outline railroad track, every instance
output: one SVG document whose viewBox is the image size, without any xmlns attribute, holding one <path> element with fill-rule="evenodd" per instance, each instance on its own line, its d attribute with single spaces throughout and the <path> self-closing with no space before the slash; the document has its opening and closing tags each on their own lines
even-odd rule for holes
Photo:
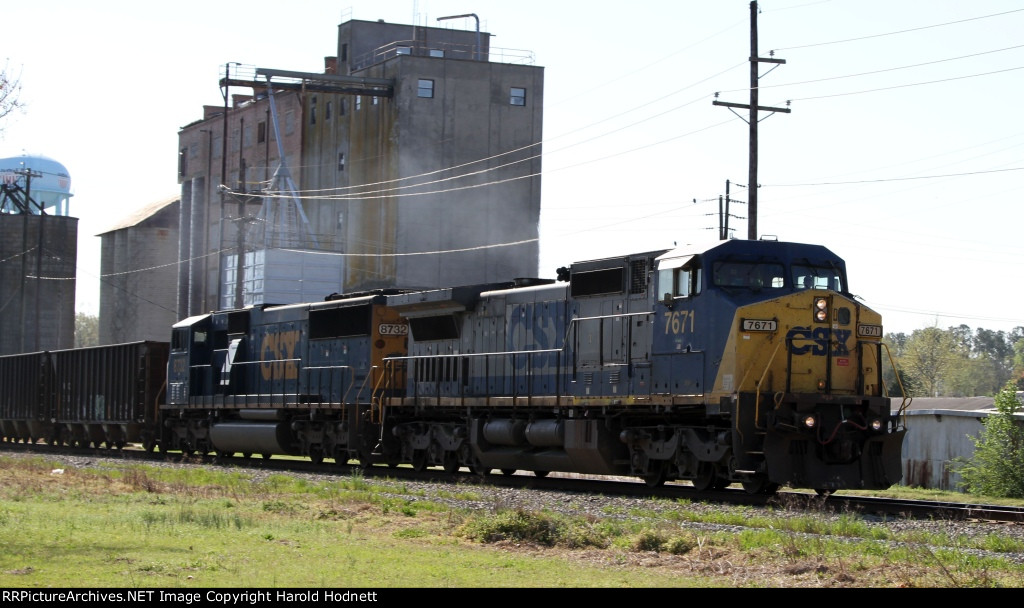
<svg viewBox="0 0 1024 608">
<path fill-rule="evenodd" d="M 0 442 L 0 453 L 9 452 L 115 458 L 141 462 L 184 462 L 217 466 L 242 466 L 284 472 L 297 472 L 322 475 L 350 475 L 357 470 L 363 477 L 470 484 L 480 484 L 521 489 L 534 489 L 579 494 L 599 494 L 619 496 L 694 500 L 756 506 L 780 506 L 816 511 L 862 513 L 885 517 L 1011 523 L 1024 524 L 1024 507 L 977 503 L 922 500 L 847 494 L 823 496 L 808 491 L 782 490 L 771 496 L 749 494 L 740 488 L 729 487 L 722 490 L 699 492 L 686 482 L 670 482 L 652 489 L 639 479 L 598 477 L 554 473 L 540 478 L 529 472 L 478 474 L 462 470 L 449 474 L 438 468 L 418 471 L 406 466 L 393 467 L 381 466 L 363 467 L 357 463 L 313 462 L 303 458 L 275 457 L 269 459 L 171 453 L 149 453 L 134 444 L 118 450 L 23 443 Z"/>
</svg>

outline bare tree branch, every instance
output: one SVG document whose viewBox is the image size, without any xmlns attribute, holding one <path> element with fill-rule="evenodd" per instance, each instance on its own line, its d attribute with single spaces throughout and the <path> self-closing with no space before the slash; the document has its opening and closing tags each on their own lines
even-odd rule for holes
<svg viewBox="0 0 1024 608">
<path fill-rule="evenodd" d="M 20 75 L 14 76 L 9 73 L 7 61 L 0 73 L 0 133 L 3 133 L 3 120 L 14 111 L 24 111 L 24 103 L 20 100 L 21 86 Z"/>
</svg>

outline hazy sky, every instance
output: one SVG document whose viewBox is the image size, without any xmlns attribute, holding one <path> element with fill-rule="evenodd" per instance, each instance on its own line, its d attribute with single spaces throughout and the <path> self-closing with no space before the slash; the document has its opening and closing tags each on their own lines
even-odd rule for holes
<svg viewBox="0 0 1024 608">
<path fill-rule="evenodd" d="M 476 13 L 494 53 L 529 54 L 545 72 L 540 276 L 554 278 L 556 268 L 576 261 L 717 239 L 719 203 L 728 179 L 732 198 L 748 200 L 748 129 L 746 112 L 713 105 L 714 98 L 743 105 L 749 102 L 750 13 L 748 0 L 639 0 L 633 3 L 593 1 L 326 0 L 223 2 L 53 1 L 7 3 L 2 51 L 9 75 L 20 76 L 25 110 L 1 123 L 0 158 L 26 153 L 46 155 L 66 165 L 72 180 L 71 214 L 80 218 L 77 296 L 79 312 L 98 313 L 100 239 L 95 235 L 144 205 L 176 195 L 178 129 L 202 117 L 202 106 L 223 104 L 218 83 L 226 62 L 289 70 L 323 71 L 323 57 L 335 54 L 337 25 L 352 18 L 475 30 L 472 17 L 437 23 L 437 17 Z M 792 112 L 759 115 L 758 233 L 783 240 L 821 243 L 848 261 L 851 291 L 883 314 L 886 331 L 910 332 L 933 325 L 1009 330 L 1024 325 L 1024 126 L 1020 110 L 1024 81 L 1024 3 L 1014 0 L 768 0 L 760 3 L 758 56 L 785 59 L 786 64 L 761 64 L 760 106 L 789 107 Z M 730 224 L 737 238 L 747 238 L 747 206 L 734 202 Z"/>
</svg>

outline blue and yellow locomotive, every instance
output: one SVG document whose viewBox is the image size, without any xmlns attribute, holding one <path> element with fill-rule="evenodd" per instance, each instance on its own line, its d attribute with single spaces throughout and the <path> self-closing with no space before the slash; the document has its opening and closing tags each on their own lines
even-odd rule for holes
<svg viewBox="0 0 1024 608">
<path fill-rule="evenodd" d="M 559 270 L 558 279 L 529 279 L 428 290 L 384 290 L 330 297 L 323 302 L 220 311 L 183 320 L 174 326 L 169 353 L 166 403 L 161 406 L 157 444 L 163 449 L 231 454 L 286 454 L 371 464 L 438 466 L 447 470 L 561 472 L 640 477 L 651 485 L 686 479 L 700 490 L 740 483 L 750 493 L 771 493 L 781 486 L 831 490 L 886 488 L 900 481 L 904 421 L 882 382 L 882 318 L 850 295 L 844 261 L 823 246 L 772 241 L 732 240 L 580 262 Z"/>
<path fill-rule="evenodd" d="M 550 471 L 639 476 L 652 485 L 685 478 L 702 490 L 740 482 L 750 493 L 772 492 L 782 484 L 827 492 L 846 488 L 885 489 L 901 479 L 900 453 L 905 430 L 882 384 L 881 316 L 856 301 L 848 291 L 844 261 L 822 246 L 778 242 L 729 240 L 706 247 L 687 247 L 577 263 L 560 271 L 562 282 L 537 282 L 508 288 L 446 289 L 393 295 L 388 302 L 410 325 L 409 355 L 386 360 L 406 370 L 406 389 L 381 402 L 381 419 L 401 441 L 403 461 L 449 468 Z"/>
</svg>

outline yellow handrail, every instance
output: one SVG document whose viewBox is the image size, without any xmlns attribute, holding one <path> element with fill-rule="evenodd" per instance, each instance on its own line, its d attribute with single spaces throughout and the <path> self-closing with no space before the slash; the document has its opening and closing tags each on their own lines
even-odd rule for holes
<svg viewBox="0 0 1024 608">
<path fill-rule="evenodd" d="M 371 404 L 370 415 L 371 423 L 380 424 L 383 419 L 383 404 L 382 400 L 378 398 L 379 391 L 386 375 L 386 370 L 378 378 L 371 391 L 370 406 Z M 366 382 L 372 378 L 374 370 L 380 369 L 376 366 L 371 366 L 368 374 L 364 379 L 364 387 Z M 362 393 L 362 386 L 359 391 Z"/>
<path fill-rule="evenodd" d="M 764 369 L 755 387 L 755 413 L 754 428 L 758 430 L 764 430 L 764 428 L 757 426 L 759 417 L 759 405 L 761 392 L 760 388 L 763 383 L 766 376 L 770 370 L 771 365 L 779 350 L 786 341 L 779 341 L 771 356 L 766 364 Z M 740 388 L 742 388 L 742 382 L 746 380 L 746 374 L 740 384 Z M 739 430 L 737 422 L 737 431 Z"/>
<path fill-rule="evenodd" d="M 899 373 L 887 344 L 883 342 L 879 344 L 884 347 L 888 357 L 898 384 L 899 384 L 902 397 L 902 401 L 897 413 L 897 417 L 901 418 L 905 428 L 906 424 L 905 413 L 912 401 L 912 397 L 909 397 L 900 377 Z M 888 391 L 883 378 L 882 385 L 888 397 Z"/>
<path fill-rule="evenodd" d="M 393 381 L 397 366 L 397 362 L 393 360 L 384 360 L 384 367 L 373 388 L 371 395 L 371 422 L 378 424 L 382 424 L 384 417 L 384 410 L 385 406 L 383 396 L 384 393 L 393 388 Z M 377 366 L 373 366 L 370 373 L 367 378 L 371 377 L 373 370 L 378 369 Z"/>
</svg>

